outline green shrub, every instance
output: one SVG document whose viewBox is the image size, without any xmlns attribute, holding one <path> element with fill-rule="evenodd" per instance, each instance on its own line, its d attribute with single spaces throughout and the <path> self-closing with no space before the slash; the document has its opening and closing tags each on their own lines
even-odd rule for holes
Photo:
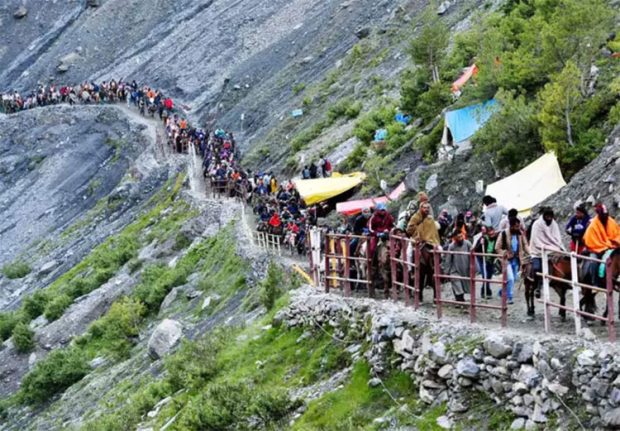
<svg viewBox="0 0 620 431">
<path fill-rule="evenodd" d="M 190 246 L 192 242 L 191 238 L 188 237 L 186 233 L 180 232 L 178 232 L 175 238 L 174 250 L 179 251 L 179 250 L 183 250 Z"/>
<path fill-rule="evenodd" d="M 34 349 L 35 344 L 34 339 L 34 333 L 29 327 L 26 323 L 21 322 L 17 323 L 13 330 L 12 334 L 13 342 L 17 351 L 20 353 L 27 353 Z"/>
<path fill-rule="evenodd" d="M 7 278 L 12 279 L 19 279 L 24 277 L 31 272 L 31 268 L 26 262 L 22 261 L 16 261 L 12 263 L 7 264 L 2 267 L 2 272 Z"/>
<path fill-rule="evenodd" d="M 291 140 L 291 147 L 294 152 L 297 152 L 304 148 L 313 140 L 320 136 L 324 129 L 330 125 L 327 121 L 319 121 L 309 128 L 304 130 L 296 136 Z"/>
<path fill-rule="evenodd" d="M 118 358 L 123 358 L 127 357 L 133 344 L 132 339 L 139 335 L 140 326 L 146 313 L 146 308 L 140 301 L 125 297 L 113 304 L 105 316 L 93 323 L 89 328 L 88 335 L 93 339 L 100 341 L 102 348 Z"/>
<path fill-rule="evenodd" d="M 288 398 L 286 390 L 272 391 L 267 391 L 252 387 L 250 382 L 245 381 L 237 382 L 224 381 L 210 386 L 207 392 L 196 397 L 182 412 L 178 422 L 181 429 L 220 430 L 249 428 L 248 420 L 258 418 L 261 423 L 256 429 L 278 429 L 277 424 L 295 408 L 299 406 Z"/>
<path fill-rule="evenodd" d="M 414 146 L 421 151 L 424 155 L 425 160 L 432 161 L 436 155 L 438 149 L 441 142 L 442 135 L 444 126 L 444 120 L 442 119 L 431 131 L 429 134 L 421 137 L 415 142 Z"/>
<path fill-rule="evenodd" d="M 40 403 L 48 400 L 80 380 L 88 373 L 90 369 L 85 356 L 78 348 L 69 348 L 68 349 L 56 350 L 52 351 L 46 358 L 36 364 L 33 370 L 23 378 L 19 394 L 21 401 L 31 404 Z"/>
<path fill-rule="evenodd" d="M 345 117 L 349 119 L 353 119 L 357 117 L 361 111 L 362 107 L 362 103 L 358 101 L 354 101 L 350 98 L 343 98 L 329 108 L 327 114 L 329 121 L 333 124 L 337 120 L 343 117 Z"/>
<path fill-rule="evenodd" d="M 283 271 L 273 263 L 269 265 L 266 278 L 262 282 L 260 286 L 259 297 L 260 303 L 268 310 L 272 309 L 276 301 L 282 294 L 281 286 L 283 279 Z"/>
<path fill-rule="evenodd" d="M 62 316 L 64 312 L 73 302 L 72 298 L 65 294 L 60 294 L 50 301 L 48 302 L 43 314 L 48 321 L 52 321 L 56 320 Z"/>
<path fill-rule="evenodd" d="M 41 315 L 44 311 L 49 299 L 47 292 L 44 290 L 37 290 L 33 295 L 25 297 L 21 306 L 27 318 L 31 320 L 36 318 Z"/>
<path fill-rule="evenodd" d="M 19 320 L 14 312 L 8 312 L 6 313 L 0 313 L 0 341 L 3 341 L 11 337 L 13 330 L 17 324 Z"/>
<path fill-rule="evenodd" d="M 293 93 L 296 95 L 300 93 L 304 90 L 306 86 L 305 83 L 301 82 L 294 85 L 292 88 Z"/>
<path fill-rule="evenodd" d="M 185 388 L 189 389 L 198 388 L 215 376 L 219 370 L 217 359 L 217 355 L 223 345 L 223 340 L 217 333 L 191 342 L 184 339 L 178 351 L 173 355 L 168 357 L 165 362 L 165 367 L 167 371 L 167 381 L 175 391 Z"/>
</svg>

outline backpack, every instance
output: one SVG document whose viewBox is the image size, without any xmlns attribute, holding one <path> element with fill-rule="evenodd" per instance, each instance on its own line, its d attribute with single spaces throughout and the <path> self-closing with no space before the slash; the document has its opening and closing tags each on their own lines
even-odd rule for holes
<svg viewBox="0 0 620 431">
<path fill-rule="evenodd" d="M 332 167 L 330 162 L 328 161 L 330 160 L 325 159 L 325 163 L 324 165 L 325 171 L 329 172 L 330 171 L 332 170 Z"/>
</svg>

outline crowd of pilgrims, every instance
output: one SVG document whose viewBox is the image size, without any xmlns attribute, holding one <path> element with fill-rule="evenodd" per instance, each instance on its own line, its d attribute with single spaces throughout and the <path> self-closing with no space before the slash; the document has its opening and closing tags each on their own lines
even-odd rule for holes
<svg viewBox="0 0 620 431">
<path fill-rule="evenodd" d="M 273 172 L 252 172 L 243 169 L 239 164 L 238 150 L 233 134 L 222 129 L 211 131 L 192 127 L 184 117 L 175 112 L 173 101 L 159 90 L 138 83 L 111 80 L 99 83 L 87 82 L 74 86 L 40 85 L 35 91 L 23 96 L 15 91 L 0 94 L 2 112 L 9 113 L 62 103 L 74 104 L 126 103 L 137 108 L 142 115 L 158 116 L 165 126 L 169 146 L 176 152 L 194 152 L 202 157 L 203 174 L 219 192 L 240 197 L 252 206 L 257 219 L 257 230 L 279 236 L 282 242 L 300 255 L 306 251 L 307 230 L 317 225 L 319 218 L 326 215 L 330 209 L 326 204 L 305 205 L 292 180 L 280 182 Z M 326 232 L 369 236 L 369 256 L 374 257 L 378 239 L 387 235 L 406 236 L 429 247 L 440 247 L 452 251 L 507 255 L 507 299 L 512 304 L 515 281 L 528 263 L 532 273 L 540 272 L 542 248 L 564 251 L 560 229 L 550 208 L 544 208 L 527 229 L 516 209 L 507 209 L 499 205 L 493 196 L 485 196 L 482 200 L 484 211 L 479 215 L 469 210 L 453 215 L 443 208 L 436 219 L 427 195 L 421 192 L 396 219 L 381 202 L 374 209 L 364 208 L 360 214 L 351 218 L 343 215 L 337 226 L 319 226 Z M 570 250 L 599 257 L 620 246 L 620 228 L 602 203 L 595 206 L 596 215 L 591 218 L 584 206 L 579 206 L 564 228 L 570 239 Z M 469 261 L 466 255 L 454 254 L 443 258 L 443 272 L 469 277 Z M 302 180 L 331 176 L 331 164 L 322 156 L 318 163 L 305 166 L 302 172 Z M 489 279 L 498 271 L 497 260 L 477 257 L 477 272 Z M 453 280 L 451 283 L 456 300 L 463 301 L 470 288 L 468 280 Z M 493 297 L 489 283 L 482 283 L 480 295 L 483 299 Z M 350 255 L 357 254 L 360 241 L 353 240 Z M 599 268 L 592 266 L 591 271 L 598 272 Z"/>
<path fill-rule="evenodd" d="M 8 114 L 30 109 L 63 103 L 70 104 L 91 104 L 125 102 L 129 105 L 134 104 L 143 115 L 149 114 L 153 116 L 157 113 L 161 119 L 170 115 L 174 108 L 172 99 L 164 96 L 160 90 L 156 90 L 146 85 L 139 85 L 136 81 L 126 82 L 122 80 L 111 80 L 98 83 L 86 81 L 78 85 L 60 85 L 52 84 L 46 85 L 40 84 L 36 90 L 23 95 L 16 91 L 11 91 L 4 93 L 0 93 L 2 111 Z"/>
</svg>

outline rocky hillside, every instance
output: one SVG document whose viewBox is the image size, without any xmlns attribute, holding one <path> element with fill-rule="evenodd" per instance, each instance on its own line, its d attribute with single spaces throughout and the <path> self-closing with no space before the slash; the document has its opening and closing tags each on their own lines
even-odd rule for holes
<svg viewBox="0 0 620 431">
<path fill-rule="evenodd" d="M 502 333 L 502 339 L 456 321 L 436 326 L 425 315 L 388 303 L 315 294 L 289 267 L 289 257 L 275 259 L 254 245 L 247 208 L 234 200 L 210 200 L 200 179 L 199 160 L 170 152 L 161 123 L 121 105 L 51 106 L 0 118 L 0 430 L 164 430 L 289 429 L 306 430 L 393 429 L 589 429 L 620 426 L 615 351 L 584 341 Z M 576 200 L 603 200 L 619 209 L 617 161 L 619 148 L 620 95 L 617 28 L 617 0 L 527 2 L 515 0 L 383 0 L 182 0 L 176 1 L 104 0 L 6 0 L 0 6 L 0 92 L 16 90 L 26 95 L 40 84 L 76 84 L 87 80 L 134 79 L 172 95 L 179 113 L 200 126 L 232 129 L 241 147 L 245 166 L 293 175 L 304 165 L 325 153 L 341 171 L 364 170 L 369 176 L 359 195 L 377 194 L 382 179 L 391 186 L 405 179 L 410 193 L 427 190 L 434 205 L 455 211 L 479 206 L 478 179 L 487 183 L 514 170 L 548 149 L 557 151 L 572 181 L 548 202 L 567 215 Z M 503 109 L 473 138 L 473 150 L 448 161 L 437 161 L 445 111 L 492 98 L 498 98 Z M 450 93 L 450 84 L 475 60 L 481 73 L 457 100 Z M 414 121 L 405 127 L 394 120 L 397 110 L 411 113 Z M 384 147 L 371 141 L 379 127 L 389 130 Z"/>
</svg>

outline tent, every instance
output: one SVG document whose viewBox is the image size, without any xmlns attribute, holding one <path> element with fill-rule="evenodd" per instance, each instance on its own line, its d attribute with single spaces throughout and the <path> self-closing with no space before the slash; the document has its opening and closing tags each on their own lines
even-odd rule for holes
<svg viewBox="0 0 620 431">
<path fill-rule="evenodd" d="M 332 177 L 304 180 L 296 180 L 295 185 L 301 197 L 307 205 L 312 205 L 316 203 L 324 201 L 346 192 L 359 185 L 366 177 L 364 173 L 360 172 L 350 173 L 352 174 L 343 175 L 333 172 Z"/>
<path fill-rule="evenodd" d="M 393 201 L 398 199 L 406 190 L 404 182 L 401 182 L 397 188 L 396 188 L 387 196 L 359 200 L 337 203 L 336 208 L 336 212 L 350 216 L 359 214 L 363 208 L 373 208 L 379 203 L 388 203 L 388 201 Z"/>
<path fill-rule="evenodd" d="M 474 64 L 473 65 L 464 69 L 463 73 L 457 80 L 453 82 L 451 89 L 452 93 L 459 96 L 462 88 L 472 77 L 477 75 L 478 71 L 478 67 Z"/>
<path fill-rule="evenodd" d="M 482 127 L 496 110 L 498 106 L 495 100 L 492 99 L 485 102 L 460 109 L 446 112 L 445 115 L 444 130 L 442 140 L 442 145 L 447 145 L 452 144 L 457 147 L 459 147 L 469 143 L 469 139 Z"/>
<path fill-rule="evenodd" d="M 566 185 L 555 154 L 551 153 L 547 153 L 532 163 L 521 170 L 501 180 L 487 186 L 486 190 L 486 194 L 495 197 L 500 205 L 508 209 L 515 208 L 523 215 L 529 214 L 532 208 Z"/>
</svg>

